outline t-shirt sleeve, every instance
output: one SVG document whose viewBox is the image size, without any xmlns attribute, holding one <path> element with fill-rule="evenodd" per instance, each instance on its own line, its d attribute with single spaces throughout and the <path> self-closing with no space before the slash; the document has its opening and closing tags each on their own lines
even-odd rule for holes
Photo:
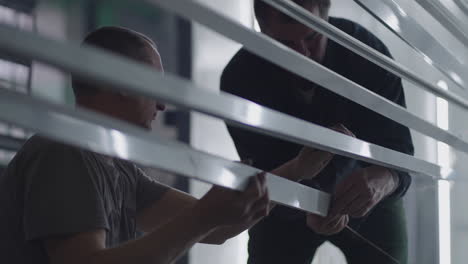
<svg viewBox="0 0 468 264">
<path fill-rule="evenodd" d="M 162 196 L 171 188 L 167 186 L 160 183 L 153 179 L 149 178 L 144 171 L 139 168 L 136 167 L 138 180 L 137 187 L 137 213 L 144 209 L 149 207 L 155 202 L 162 198 Z"/>
<path fill-rule="evenodd" d="M 35 153 L 24 172 L 26 181 L 24 201 L 24 220 L 25 235 L 27 240 L 43 239 L 48 237 L 65 235 L 109 228 L 106 217 L 103 200 L 97 189 L 93 178 L 87 168 L 80 150 L 60 144 L 53 144 Z"/>
</svg>

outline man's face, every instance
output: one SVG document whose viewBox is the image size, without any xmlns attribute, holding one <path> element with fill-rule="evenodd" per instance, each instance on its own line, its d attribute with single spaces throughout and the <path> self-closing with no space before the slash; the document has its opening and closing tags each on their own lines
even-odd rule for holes
<svg viewBox="0 0 468 264">
<path fill-rule="evenodd" d="M 151 125 L 152 121 L 157 117 L 158 111 L 164 111 L 166 107 L 163 103 L 160 103 L 152 99 L 146 97 L 140 96 L 133 96 L 128 98 L 126 105 L 127 110 L 129 114 L 130 121 L 135 124 L 148 129 L 152 129 Z M 160 56 L 156 49 L 152 48 L 148 48 L 148 56 L 150 65 L 160 72 L 164 72 Z"/>
<path fill-rule="evenodd" d="M 327 38 L 321 34 L 313 30 L 282 13 L 279 11 L 271 9 L 269 15 L 266 20 L 266 25 L 264 28 L 264 33 L 301 54 L 310 58 L 320 63 L 323 62 L 326 52 Z M 309 11 L 314 15 L 328 20 L 327 16 L 323 17 L 320 13 L 320 9 L 317 5 L 311 4 L 306 4 L 302 7 Z"/>
</svg>

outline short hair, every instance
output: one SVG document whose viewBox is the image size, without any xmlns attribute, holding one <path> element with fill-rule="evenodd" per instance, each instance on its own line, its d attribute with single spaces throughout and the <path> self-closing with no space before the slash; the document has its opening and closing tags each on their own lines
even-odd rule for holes
<svg viewBox="0 0 468 264">
<path fill-rule="evenodd" d="M 140 33 L 123 27 L 108 26 L 102 27 L 88 34 L 81 44 L 94 46 L 129 58 L 138 61 L 149 64 L 153 61 L 149 55 L 152 50 L 156 50 L 156 44 L 151 39 Z M 93 96 L 101 90 L 96 85 L 82 77 L 72 75 L 71 79 L 73 91 L 76 99 L 83 96 Z"/>
<path fill-rule="evenodd" d="M 261 27 L 265 27 L 268 15 L 268 12 L 274 8 L 261 0 L 254 0 L 254 12 L 258 22 Z M 331 5 L 331 0 L 288 0 L 292 1 L 301 6 L 303 6 L 306 4 L 310 4 L 317 5 L 319 8 L 320 15 L 323 16 L 327 14 Z M 294 21 L 294 19 L 289 17 L 285 15 L 285 21 Z"/>
</svg>

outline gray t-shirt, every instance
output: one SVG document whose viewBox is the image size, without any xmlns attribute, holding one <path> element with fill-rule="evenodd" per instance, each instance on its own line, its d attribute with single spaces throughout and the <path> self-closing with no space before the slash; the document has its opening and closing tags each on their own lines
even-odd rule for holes
<svg viewBox="0 0 468 264">
<path fill-rule="evenodd" d="M 112 247 L 137 237 L 136 214 L 162 197 L 169 188 L 148 178 L 141 169 L 129 162 L 108 157 L 66 145 L 34 135 L 21 149 L 0 178 L 0 256 L 5 263 L 49 263 L 42 241 L 46 238 L 102 229 L 106 229 L 106 247 Z"/>
</svg>

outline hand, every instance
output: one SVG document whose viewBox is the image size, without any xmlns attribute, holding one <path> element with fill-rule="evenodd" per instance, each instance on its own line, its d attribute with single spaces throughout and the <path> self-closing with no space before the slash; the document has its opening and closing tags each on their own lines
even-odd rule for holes
<svg viewBox="0 0 468 264">
<path fill-rule="evenodd" d="M 353 132 L 352 132 L 342 124 L 340 123 L 330 127 L 328 128 L 331 129 L 335 131 L 346 135 L 351 137 L 356 138 L 356 137 Z"/>
<path fill-rule="evenodd" d="M 295 174 L 302 180 L 307 179 L 311 179 L 318 175 L 329 163 L 335 154 L 308 147 L 303 147 L 300 152 L 296 158 L 295 165 Z M 342 124 L 338 124 L 329 128 L 331 129 L 349 136 L 354 137 L 356 136 L 350 131 Z"/>
<path fill-rule="evenodd" d="M 346 227 L 349 221 L 349 215 L 333 215 L 335 216 L 330 215 L 326 217 L 322 217 L 318 215 L 312 214 L 307 214 L 307 224 L 309 228 L 310 228 L 315 232 L 322 235 L 327 235 L 327 236 L 339 233 Z"/>
<path fill-rule="evenodd" d="M 367 168 L 357 170 L 348 177 L 336 187 L 330 215 L 343 215 L 347 214 L 353 217 L 363 217 L 383 199 L 394 191 L 398 185 L 398 178 L 387 169 L 379 166 L 372 166 Z"/>
<path fill-rule="evenodd" d="M 217 227 L 223 226 L 242 225 L 249 225 L 268 215 L 270 202 L 268 192 L 266 185 L 266 180 L 265 173 L 261 173 L 256 176 L 251 178 L 247 188 L 242 192 L 230 190 L 219 186 L 215 186 L 200 200 L 198 205 L 202 210 L 208 221 Z"/>
</svg>

